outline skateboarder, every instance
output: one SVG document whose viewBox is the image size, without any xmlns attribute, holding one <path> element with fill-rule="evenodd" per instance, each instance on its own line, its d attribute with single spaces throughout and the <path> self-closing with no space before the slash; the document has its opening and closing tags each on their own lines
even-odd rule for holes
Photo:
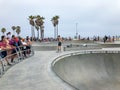
<svg viewBox="0 0 120 90">
<path fill-rule="evenodd" d="M 61 52 L 62 41 L 63 41 L 61 37 L 60 36 L 59 34 L 57 38 L 58 41 L 57 52 Z"/>
</svg>

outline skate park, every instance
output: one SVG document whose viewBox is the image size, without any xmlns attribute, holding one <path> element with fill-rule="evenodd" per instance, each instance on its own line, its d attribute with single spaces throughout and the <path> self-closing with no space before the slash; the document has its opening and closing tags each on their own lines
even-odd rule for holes
<svg viewBox="0 0 120 90">
<path fill-rule="evenodd" d="M 0 17 L 0 37 L 1 35 L 0 44 L 0 90 L 120 90 L 120 43 L 120 0 L 66 0 L 4 0 L 0 0 L 1 12 Z"/>
<path fill-rule="evenodd" d="M 14 65 L 5 71 L 5 73 L 1 76 L 0 81 L 0 90 L 22 90 L 20 89 L 27 90 L 33 90 L 31 89 L 40 90 L 114 90 L 119 90 L 120 86 L 119 68 L 120 68 L 119 64 L 120 64 L 119 60 L 120 56 L 120 52 L 119 43 L 109 43 L 103 44 L 89 43 L 85 43 L 87 46 L 84 45 L 84 43 L 75 43 L 77 42 L 68 43 L 68 42 L 63 44 L 63 48 L 62 52 L 58 53 L 56 53 L 56 43 L 49 43 L 43 42 L 45 43 L 34 43 L 33 46 L 34 54 L 30 57 L 25 59 Z"/>
</svg>

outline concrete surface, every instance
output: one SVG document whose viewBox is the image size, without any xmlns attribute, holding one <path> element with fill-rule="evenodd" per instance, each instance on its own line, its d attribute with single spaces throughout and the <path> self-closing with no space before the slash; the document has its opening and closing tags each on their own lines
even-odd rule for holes
<svg viewBox="0 0 120 90">
<path fill-rule="evenodd" d="M 0 78 L 0 90 L 74 90 L 73 88 L 69 86 L 57 77 L 51 70 L 51 62 L 62 53 L 57 53 L 54 51 L 36 51 L 34 56 L 30 58 L 25 60 L 22 62 L 18 64 L 17 64 L 9 69 L 5 74 L 5 75 L 2 76 L 2 78 Z"/>
<path fill-rule="evenodd" d="M 120 52 L 119 54 L 115 53 L 103 54 L 99 53 L 93 54 L 83 54 L 71 56 L 66 57 L 55 62 L 53 68 L 53 69 L 59 77 L 68 83 L 73 86 L 78 90 L 120 90 Z"/>
<path fill-rule="evenodd" d="M 70 53 L 77 52 L 75 51 L 67 51 L 59 53 L 56 53 L 56 51 L 52 49 L 53 50 L 52 52 L 50 48 L 47 52 L 45 48 L 45 51 L 35 51 L 35 55 L 34 56 L 23 61 L 10 68 L 0 79 L 0 90 L 76 90 L 76 88 L 80 89 L 81 90 L 120 90 L 120 80 L 119 75 L 120 69 L 119 71 L 120 65 L 120 60 L 119 62 L 120 55 L 116 54 L 115 55 L 113 54 L 107 55 L 109 54 L 102 55 L 104 54 L 97 55 L 99 54 L 92 54 L 88 55 L 88 54 L 85 55 L 69 57 L 61 60 L 57 62 L 55 66 L 55 70 L 61 78 L 65 80 L 65 81 L 62 80 L 52 71 L 51 64 L 56 58 L 64 55 Z M 42 46 L 50 46 L 48 45 L 53 46 L 53 44 L 49 43 L 42 43 L 41 47 Z M 104 48 L 103 51 L 106 50 L 111 50 L 111 48 Z M 112 50 L 120 50 L 120 48 L 115 48 L 117 49 L 112 48 Z M 34 46 L 40 46 L 39 45 L 39 43 L 35 43 Z M 72 87 L 69 85 L 70 84 L 74 86 L 75 87 Z M 56 43 L 54 43 L 54 47 L 55 45 L 56 47 Z M 40 48 L 38 47 L 35 49 Z M 70 83 L 68 84 L 66 82 Z"/>
</svg>

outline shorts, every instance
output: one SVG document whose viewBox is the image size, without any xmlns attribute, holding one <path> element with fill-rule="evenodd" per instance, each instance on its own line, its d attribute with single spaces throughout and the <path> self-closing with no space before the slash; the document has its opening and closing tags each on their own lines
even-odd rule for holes
<svg viewBox="0 0 120 90">
<path fill-rule="evenodd" d="M 60 42 L 58 42 L 58 46 L 61 46 L 63 44 Z"/>
<path fill-rule="evenodd" d="M 26 46 L 27 51 L 29 49 L 31 49 L 31 46 Z"/>
<path fill-rule="evenodd" d="M 15 51 L 17 50 L 13 49 L 11 54 L 15 54 L 17 52 Z"/>
<path fill-rule="evenodd" d="M 1 55 L 2 59 L 3 58 L 7 56 L 7 51 L 2 51 L 0 55 Z"/>
</svg>

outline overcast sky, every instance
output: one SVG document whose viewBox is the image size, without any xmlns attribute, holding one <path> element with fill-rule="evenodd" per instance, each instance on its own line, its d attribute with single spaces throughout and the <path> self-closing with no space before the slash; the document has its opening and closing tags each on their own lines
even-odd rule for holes
<svg viewBox="0 0 120 90">
<path fill-rule="evenodd" d="M 101 35 L 99 36 L 108 35 L 120 35 L 120 0 L 0 0 L 0 29 L 4 27 L 9 31 L 11 30 L 11 26 L 17 26 L 17 25 L 21 26 L 21 31 L 22 31 L 20 35 L 22 36 L 31 35 L 31 28 L 29 24 L 28 17 L 28 16 L 33 15 L 39 15 L 45 17 L 45 36 L 48 37 L 54 36 L 54 29 L 52 24 L 51 21 L 50 21 L 53 16 L 58 15 L 59 15 L 60 19 L 59 20 L 59 34 L 62 36 L 75 36 L 76 32 L 76 23 L 78 23 L 77 27 L 78 33 L 79 34 L 82 36 L 88 36 Z"/>
</svg>

